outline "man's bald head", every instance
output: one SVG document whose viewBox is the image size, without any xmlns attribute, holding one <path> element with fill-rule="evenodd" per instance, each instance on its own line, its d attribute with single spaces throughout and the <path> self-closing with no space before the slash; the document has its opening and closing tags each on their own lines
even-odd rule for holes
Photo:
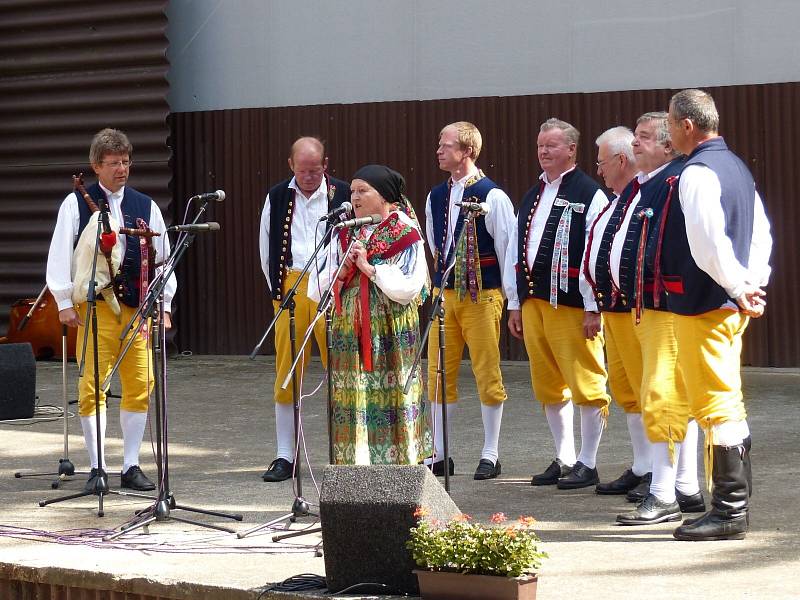
<svg viewBox="0 0 800 600">
<path fill-rule="evenodd" d="M 294 142 L 291 148 L 288 163 L 290 168 L 294 174 L 297 185 L 306 196 L 310 197 L 321 185 L 324 173 L 327 167 L 327 159 L 323 142 L 315 137 L 301 137 Z"/>
</svg>

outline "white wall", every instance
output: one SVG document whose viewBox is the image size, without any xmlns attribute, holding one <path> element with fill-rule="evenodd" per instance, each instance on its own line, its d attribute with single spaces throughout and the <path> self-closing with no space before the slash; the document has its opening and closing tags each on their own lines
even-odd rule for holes
<svg viewBox="0 0 800 600">
<path fill-rule="evenodd" d="M 794 0 L 520 0 L 173 0 L 169 2 L 170 109 L 177 112 L 238 108 L 508 95 L 764 83 L 800 80 L 796 26 L 800 23 L 800 1 Z"/>
</svg>

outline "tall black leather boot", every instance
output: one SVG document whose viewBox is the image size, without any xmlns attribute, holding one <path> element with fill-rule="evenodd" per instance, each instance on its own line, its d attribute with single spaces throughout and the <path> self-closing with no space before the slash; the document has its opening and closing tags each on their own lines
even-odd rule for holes
<svg viewBox="0 0 800 600">
<path fill-rule="evenodd" d="M 743 539 L 748 529 L 748 520 L 747 516 L 749 487 L 747 476 L 749 470 L 745 464 L 745 457 L 749 458 L 749 454 L 744 443 L 737 446 L 713 446 L 713 467 L 712 472 L 713 486 L 711 510 L 694 522 L 682 525 L 676 529 L 673 535 L 677 540 L 698 541 L 736 539 Z"/>
</svg>

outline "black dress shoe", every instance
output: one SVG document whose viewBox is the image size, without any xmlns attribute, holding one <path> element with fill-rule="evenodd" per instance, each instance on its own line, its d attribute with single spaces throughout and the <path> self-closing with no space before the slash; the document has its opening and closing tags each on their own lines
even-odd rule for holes
<svg viewBox="0 0 800 600">
<path fill-rule="evenodd" d="M 445 476 L 445 460 L 439 460 L 432 463 L 432 471 L 435 476 Z M 454 462 L 451 456 L 448 459 L 448 474 L 452 476 L 454 473 Z"/>
<path fill-rule="evenodd" d="M 644 500 L 639 504 L 635 510 L 628 513 L 618 515 L 616 521 L 623 525 L 647 525 L 669 521 L 681 520 L 681 513 L 680 508 L 677 502 L 667 503 L 660 501 L 652 494 L 648 494 Z"/>
<path fill-rule="evenodd" d="M 682 513 L 703 513 L 707 510 L 701 491 L 691 495 L 685 495 L 676 489 L 676 497 Z"/>
<path fill-rule="evenodd" d="M 652 473 L 650 472 L 644 475 L 638 485 L 626 493 L 626 498 L 628 502 L 632 502 L 639 503 L 643 501 L 649 493 L 650 485 L 652 478 Z"/>
<path fill-rule="evenodd" d="M 92 468 L 90 474 L 89 478 L 84 486 L 84 490 L 89 493 L 108 492 L 108 480 L 106 472 L 102 469 Z"/>
<path fill-rule="evenodd" d="M 121 487 L 131 489 L 137 491 L 150 491 L 155 489 L 155 485 L 144 474 L 138 465 L 133 465 L 126 472 L 121 475 Z"/>
<path fill-rule="evenodd" d="M 599 483 L 599 478 L 597 468 L 589 468 L 580 461 L 577 461 L 569 474 L 558 480 L 557 485 L 557 489 L 577 489 L 591 486 Z"/>
<path fill-rule="evenodd" d="M 642 476 L 635 475 L 631 469 L 627 469 L 620 477 L 608 483 L 601 483 L 597 485 L 595 490 L 597 494 L 604 495 L 621 495 L 626 493 L 637 486 L 642 481 Z"/>
<path fill-rule="evenodd" d="M 269 467 L 262 475 L 263 482 L 280 482 L 291 478 L 294 464 L 283 458 L 277 458 L 271 463 Z"/>
<path fill-rule="evenodd" d="M 478 466 L 474 474 L 473 480 L 485 480 L 495 478 L 501 474 L 501 465 L 498 460 L 493 464 L 491 460 L 482 458 L 479 462 Z"/>
<path fill-rule="evenodd" d="M 531 480 L 531 485 L 536 486 L 553 485 L 557 484 L 559 479 L 567 475 L 572 471 L 572 467 L 567 465 L 558 458 L 552 462 L 543 473 L 533 476 Z"/>
</svg>

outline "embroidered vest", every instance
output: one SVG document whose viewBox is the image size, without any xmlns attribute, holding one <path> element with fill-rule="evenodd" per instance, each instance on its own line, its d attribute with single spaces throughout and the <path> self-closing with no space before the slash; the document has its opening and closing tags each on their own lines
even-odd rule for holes
<svg viewBox="0 0 800 600">
<path fill-rule="evenodd" d="M 287 269 L 292 266 L 291 245 L 291 228 L 295 202 L 295 192 L 289 185 L 291 177 L 270 189 L 268 193 L 270 201 L 270 228 L 269 245 L 270 283 L 273 300 L 282 300 L 282 284 Z M 350 184 L 344 181 L 326 175 L 328 190 L 328 213 L 350 199 Z"/>
<path fill-rule="evenodd" d="M 126 250 L 122 260 L 117 278 L 121 280 L 123 292 L 117 294 L 120 301 L 131 307 L 138 307 L 140 296 L 139 284 L 141 272 L 141 252 L 137 237 L 129 237 L 126 241 Z M 121 207 L 123 218 L 122 226 L 133 229 L 137 228 L 137 218 L 150 225 L 152 199 L 129 186 L 125 186 Z M 79 216 L 79 231 L 83 231 L 88 223 L 92 213 L 87 204 L 79 196 L 78 200 Z M 97 182 L 85 189 L 98 206 L 107 201 L 105 193 Z"/>
<path fill-rule="evenodd" d="M 532 297 L 573 307 L 584 308 L 583 300 L 578 287 L 578 278 L 585 245 L 586 215 L 595 193 L 601 188 L 594 180 L 576 167 L 564 176 L 558 190 L 555 201 L 548 217 L 533 264 L 529 265 L 527 259 L 527 243 L 534 214 L 538 206 L 544 187 L 542 182 L 530 189 L 523 198 L 518 215 L 518 262 L 516 266 L 517 290 L 520 303 Z M 565 241 L 567 245 L 567 265 L 566 274 L 558 264 L 557 285 L 553 286 L 553 259 L 557 244 L 561 248 Z M 560 223 L 568 207 L 574 205 L 583 205 L 582 212 L 572 211 L 568 240 L 556 239 Z M 561 285 L 562 281 L 566 282 L 567 292 Z"/>
</svg>

